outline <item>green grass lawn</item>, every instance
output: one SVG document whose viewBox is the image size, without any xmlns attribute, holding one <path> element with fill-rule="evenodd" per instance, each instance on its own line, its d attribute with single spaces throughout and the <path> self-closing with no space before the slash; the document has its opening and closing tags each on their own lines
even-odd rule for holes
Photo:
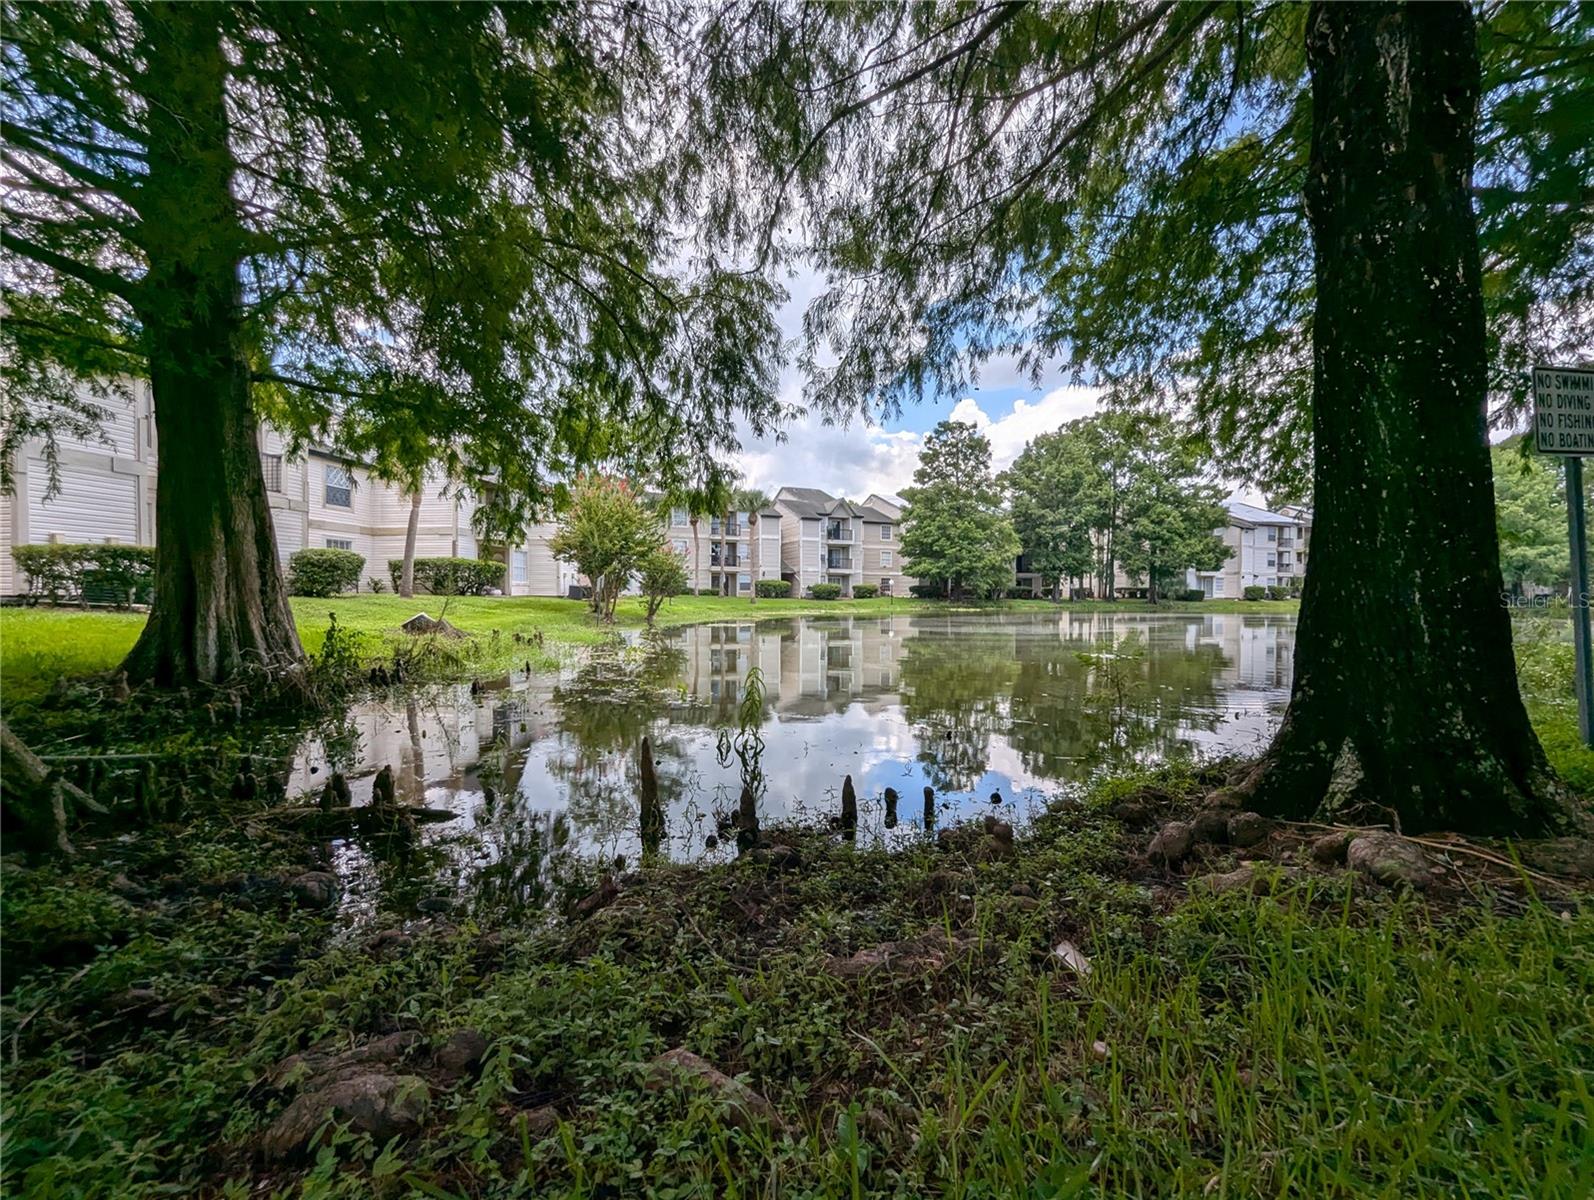
<svg viewBox="0 0 1594 1200">
<path fill-rule="evenodd" d="M 407 600 L 393 595 L 362 595 L 329 599 L 295 598 L 291 601 L 303 644 L 311 654 L 319 650 L 332 614 L 345 629 L 375 640 L 395 635 L 401 622 L 420 611 L 443 616 L 466 632 L 487 637 L 496 629 L 504 636 L 540 634 L 551 647 L 597 644 L 617 629 L 637 629 L 645 624 L 641 600 L 623 599 L 613 627 L 595 623 L 582 602 L 544 597 L 419 597 Z M 0 608 L 0 705 L 42 696 L 59 676 L 79 676 L 112 670 L 133 644 L 145 621 L 142 614 L 38 608 Z M 665 603 L 657 624 L 667 627 L 721 620 L 759 620 L 815 614 L 879 616 L 950 610 L 944 602 L 894 598 L 824 601 L 681 596 Z M 1157 605 L 1134 601 L 1073 603 L 1065 606 L 1075 611 L 1295 613 L 1296 601 L 1250 602 L 1231 600 Z M 1045 601 L 1008 601 L 958 607 L 962 610 L 1036 612 L 1052 607 Z M 507 647 L 496 663 L 484 645 L 468 656 L 473 669 L 495 669 L 524 654 Z"/>
</svg>

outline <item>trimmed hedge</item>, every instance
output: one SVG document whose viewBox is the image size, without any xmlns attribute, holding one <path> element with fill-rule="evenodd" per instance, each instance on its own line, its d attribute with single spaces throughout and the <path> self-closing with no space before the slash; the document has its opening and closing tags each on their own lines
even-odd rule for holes
<svg viewBox="0 0 1594 1200">
<path fill-rule="evenodd" d="M 866 599 L 875 598 L 879 593 L 878 585 L 860 584 L 854 586 L 852 590 L 852 598 L 857 599 Z"/>
<path fill-rule="evenodd" d="M 814 600 L 833 600 L 839 598 L 841 591 L 841 586 L 833 583 L 819 583 L 810 586 L 809 595 Z"/>
<path fill-rule="evenodd" d="M 1182 590 L 1175 598 L 1187 601 L 1200 601 L 1206 598 L 1203 589 L 1199 588 L 1191 588 Z"/>
<path fill-rule="evenodd" d="M 482 595 L 492 588 L 502 588 L 507 565 L 502 562 L 455 557 L 417 557 L 414 561 L 414 584 L 416 592 L 437 595 Z M 403 559 L 393 559 L 388 562 L 390 579 L 394 593 L 400 590 L 403 566 Z"/>
<path fill-rule="evenodd" d="M 1267 598 L 1270 600 L 1284 600 L 1290 598 L 1290 588 L 1279 586 L 1269 586 L 1267 589 Z"/>
<path fill-rule="evenodd" d="M 314 597 L 329 597 L 346 591 L 357 590 L 365 562 L 365 557 L 351 550 L 329 548 L 309 548 L 295 552 L 290 558 L 288 587 L 292 595 Z"/>
<path fill-rule="evenodd" d="M 28 602 L 58 604 L 68 601 L 113 605 L 119 607 L 148 602 L 153 584 L 154 547 L 119 544 L 47 544 L 15 546 L 13 552 L 14 561 L 28 575 Z"/>
<path fill-rule="evenodd" d="M 1244 588 L 1242 594 L 1243 599 L 1247 601 L 1259 601 L 1265 599 L 1267 594 L 1267 588 L 1257 585 L 1251 585 Z"/>
<path fill-rule="evenodd" d="M 755 587 L 756 593 L 759 598 L 788 598 L 791 593 L 791 583 L 785 580 L 761 579 L 756 582 Z"/>
<path fill-rule="evenodd" d="M 945 587 L 939 584 L 915 584 L 908 587 L 911 597 L 923 599 L 939 599 L 945 597 Z"/>
</svg>

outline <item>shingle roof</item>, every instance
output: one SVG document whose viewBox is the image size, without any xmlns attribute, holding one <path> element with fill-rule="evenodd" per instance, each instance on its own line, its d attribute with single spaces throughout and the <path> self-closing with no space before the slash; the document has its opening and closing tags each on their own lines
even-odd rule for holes
<svg viewBox="0 0 1594 1200">
<path fill-rule="evenodd" d="M 847 517 L 856 517 L 865 522 L 888 524 L 895 523 L 896 519 L 871 507 L 836 498 L 819 489 L 811 488 L 784 487 L 777 493 L 776 502 L 793 514 L 804 518 Z"/>
<path fill-rule="evenodd" d="M 1225 505 L 1231 522 L 1241 527 L 1254 527 L 1258 525 L 1272 525 L 1301 526 L 1305 523 L 1299 519 L 1264 509 L 1238 501 L 1230 501 Z"/>
</svg>

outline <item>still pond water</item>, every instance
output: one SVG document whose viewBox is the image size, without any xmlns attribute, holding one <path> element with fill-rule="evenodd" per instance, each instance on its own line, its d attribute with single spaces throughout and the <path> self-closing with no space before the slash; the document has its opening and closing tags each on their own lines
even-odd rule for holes
<svg viewBox="0 0 1594 1200">
<path fill-rule="evenodd" d="M 652 745 L 666 817 L 659 852 L 691 862 L 733 856 L 721 819 L 736 808 L 743 768 L 724 741 L 737 730 L 752 670 L 762 679 L 762 822 L 835 814 L 843 777 L 851 774 L 859 798 L 860 844 L 924 837 L 923 788 L 935 788 L 938 823 L 994 810 L 1019 823 L 1058 792 L 1077 787 L 1099 770 L 1160 761 L 1174 755 L 1257 751 L 1277 725 L 1291 685 L 1294 617 L 1076 613 L 1037 608 L 1034 614 L 803 618 L 702 625 L 616 642 L 560 672 L 517 674 L 471 689 L 464 685 L 355 707 L 339 734 L 303 745 L 293 765 L 289 794 L 313 794 L 335 766 L 349 774 L 357 804 L 367 800 L 374 771 L 392 764 L 401 801 L 452 810 L 460 819 L 426 829 L 422 845 L 399 864 L 356 841 L 334 847 L 352 909 L 541 901 L 557 883 L 560 864 L 578 856 L 635 860 L 643 849 L 638 796 L 638 748 L 645 735 Z M 901 795 L 901 820 L 888 829 L 881 797 L 888 786 Z"/>
</svg>

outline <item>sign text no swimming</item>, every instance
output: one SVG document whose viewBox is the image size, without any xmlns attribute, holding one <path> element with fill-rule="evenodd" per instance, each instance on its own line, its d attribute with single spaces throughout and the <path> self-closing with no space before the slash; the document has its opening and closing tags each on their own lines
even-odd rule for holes
<svg viewBox="0 0 1594 1200">
<path fill-rule="evenodd" d="M 1536 448 L 1542 453 L 1579 456 L 1594 455 L 1594 369 L 1538 367 L 1533 370 L 1535 409 L 1533 422 Z"/>
</svg>

